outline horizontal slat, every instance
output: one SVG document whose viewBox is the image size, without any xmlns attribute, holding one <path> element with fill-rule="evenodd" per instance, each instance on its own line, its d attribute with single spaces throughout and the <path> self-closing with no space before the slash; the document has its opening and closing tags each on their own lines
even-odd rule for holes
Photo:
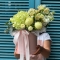
<svg viewBox="0 0 60 60">
<path fill-rule="evenodd" d="M 10 1 L 6 0 L 4 1 L 0 1 L 0 3 L 9 3 L 7 2 L 15 3 L 16 2 L 17 3 L 22 2 L 20 3 L 24 2 L 23 3 L 29 2 L 29 0 L 12 0 Z"/>
<path fill-rule="evenodd" d="M 8 55 L 8 56 L 12 55 L 13 56 L 15 54 L 11 53 L 7 54 L 9 53 L 0 53 L 0 55 Z"/>
<path fill-rule="evenodd" d="M 1 53 L 0 54 L 5 54 L 9 53 L 10 56 L 12 54 L 13 56 L 14 49 L 9 49 L 11 50 L 7 49 L 1 49 L 0 52 L 3 52 Z"/>
<path fill-rule="evenodd" d="M 0 6 L 26 6 L 24 5 L 28 6 L 29 4 L 28 3 L 30 2 L 25 2 L 13 3 L 8 3 L 10 2 L 6 3 L 1 3 L 0 1 Z"/>
<path fill-rule="evenodd" d="M 20 9 L 28 8 L 30 6 L 28 5 L 24 5 L 16 6 L 18 5 L 12 6 L 8 6 L 10 5 L 6 6 L 0 6 L 1 9 L 0 10 L 6 9 L 4 10 L 8 9 L 6 10 L 11 9 L 17 9 L 15 8 L 19 9 L 22 8 Z"/>
<path fill-rule="evenodd" d="M 60 3 L 60 1 L 42 1 L 43 5 L 44 3 L 47 4 L 47 3 L 50 4 L 55 4 Z"/>
<path fill-rule="evenodd" d="M 12 60 L 12 58 L 3 58 L 3 59 L 0 57 L 1 60 L 4 60 L 2 59 L 7 60 Z M 17 60 L 15 57 L 13 60 Z"/>
<path fill-rule="evenodd" d="M 57 29 L 55 28 L 60 29 L 60 27 L 56 26 L 58 27 L 53 26 L 52 27 L 48 27 L 46 28 Z"/>
<path fill-rule="evenodd" d="M 21 10 L 26 10 L 30 7 L 28 5 L 25 9 L 25 7 L 17 8 L 19 7 L 9 8 L 1 8 L 0 11 L 3 11 L 1 12 L 6 11 L 13 11 L 15 12 Z M 14 9 L 15 9 L 16 10 L 14 10 Z"/>
<path fill-rule="evenodd" d="M 57 6 L 60 7 L 60 5 L 58 4 L 48 4 L 50 3 L 44 5 L 48 6 L 46 7 L 51 7 L 49 6 L 54 7 L 52 6 L 57 7 Z"/>
</svg>

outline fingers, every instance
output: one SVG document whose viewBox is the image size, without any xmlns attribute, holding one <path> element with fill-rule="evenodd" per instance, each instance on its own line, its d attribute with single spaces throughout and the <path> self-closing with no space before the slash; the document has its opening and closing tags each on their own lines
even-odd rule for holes
<svg viewBox="0 0 60 60">
<path fill-rule="evenodd" d="M 40 53 L 40 49 L 39 47 L 33 55 L 36 55 Z"/>
<path fill-rule="evenodd" d="M 40 48 L 40 45 L 37 45 L 36 47 L 37 49 Z"/>
<path fill-rule="evenodd" d="M 35 57 L 37 55 L 30 55 L 31 58 Z"/>
<path fill-rule="evenodd" d="M 19 59 L 20 58 L 20 54 L 18 54 L 14 53 L 14 56 Z"/>
</svg>

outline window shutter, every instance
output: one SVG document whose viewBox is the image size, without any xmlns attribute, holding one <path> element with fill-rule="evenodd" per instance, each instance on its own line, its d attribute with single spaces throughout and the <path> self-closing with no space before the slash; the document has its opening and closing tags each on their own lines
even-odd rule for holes
<svg viewBox="0 0 60 60">
<path fill-rule="evenodd" d="M 4 31 L 7 27 L 6 25 L 5 27 L 5 21 L 6 23 L 9 19 L 11 17 L 19 11 L 17 10 L 27 10 L 31 7 L 34 7 L 34 2 L 33 4 L 34 0 L 33 1 L 31 0 L 1 0 L 3 1 L 0 0 L 0 60 L 18 60 L 15 58 L 13 52 L 14 54 L 14 50 L 13 37 L 9 34 L 5 34 Z M 31 4 L 32 2 L 32 6 Z"/>
<path fill-rule="evenodd" d="M 53 22 L 51 22 L 47 28 L 47 31 L 50 35 L 52 39 L 52 43 L 51 50 L 52 48 L 51 54 L 49 58 L 49 59 L 46 60 L 60 60 L 60 1 L 58 0 L 41 0 L 41 4 L 44 4 L 48 6 L 46 7 L 48 7 L 52 10 L 50 11 L 55 11 L 55 15 L 54 16 L 55 18 Z"/>
</svg>

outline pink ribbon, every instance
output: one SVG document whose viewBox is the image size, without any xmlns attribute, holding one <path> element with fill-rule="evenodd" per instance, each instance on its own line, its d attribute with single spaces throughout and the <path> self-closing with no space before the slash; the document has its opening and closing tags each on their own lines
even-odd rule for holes
<svg viewBox="0 0 60 60">
<path fill-rule="evenodd" d="M 19 30 L 21 31 L 17 31 L 14 35 L 14 40 L 13 40 L 16 46 L 17 43 L 18 45 L 18 52 L 20 55 L 20 59 L 18 60 L 24 60 L 24 57 L 26 57 L 26 60 L 30 60 L 29 47 L 29 41 L 28 37 L 29 33 L 25 30 Z"/>
</svg>

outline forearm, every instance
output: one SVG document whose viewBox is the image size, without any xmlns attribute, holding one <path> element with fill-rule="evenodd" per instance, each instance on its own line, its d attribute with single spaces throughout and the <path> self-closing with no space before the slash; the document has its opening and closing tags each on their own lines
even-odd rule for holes
<svg viewBox="0 0 60 60">
<path fill-rule="evenodd" d="M 48 58 L 50 54 L 50 50 L 43 47 L 42 48 L 41 46 L 42 50 L 40 54 L 41 54 L 46 58 Z"/>
</svg>

